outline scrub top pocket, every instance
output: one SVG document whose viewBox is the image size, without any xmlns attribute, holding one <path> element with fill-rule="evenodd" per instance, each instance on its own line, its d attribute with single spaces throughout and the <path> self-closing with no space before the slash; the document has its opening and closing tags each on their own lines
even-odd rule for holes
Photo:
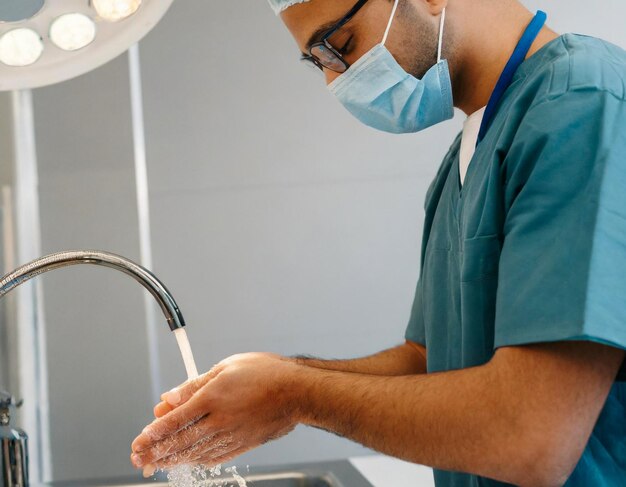
<svg viewBox="0 0 626 487">
<path fill-rule="evenodd" d="M 496 235 L 492 235 L 464 240 L 461 253 L 461 282 L 470 282 L 490 277 L 496 277 L 498 273 L 501 244 L 500 237 Z"/>
<path fill-rule="evenodd" d="M 415 320 L 410 336 L 418 336 L 419 323 L 423 324 L 425 337 L 428 344 L 428 367 L 430 372 L 458 369 L 465 367 L 482 365 L 492 357 L 494 352 L 494 335 L 495 307 L 498 284 L 498 273 L 501 245 L 499 236 L 493 235 L 463 240 L 455 249 L 453 240 L 450 249 L 428 247 L 425 254 L 424 271 L 418 290 L 419 297 L 416 316 L 420 309 L 424 320 Z M 437 349 L 437 354 L 429 352 Z"/>
<path fill-rule="evenodd" d="M 462 353 L 461 360 L 464 364 L 481 365 L 491 358 L 494 352 L 494 327 L 496 307 L 495 305 L 498 287 L 498 276 L 501 247 L 500 238 L 496 235 L 472 238 L 463 241 L 463 251 L 461 255 L 461 273 L 460 285 L 461 305 Z"/>
</svg>

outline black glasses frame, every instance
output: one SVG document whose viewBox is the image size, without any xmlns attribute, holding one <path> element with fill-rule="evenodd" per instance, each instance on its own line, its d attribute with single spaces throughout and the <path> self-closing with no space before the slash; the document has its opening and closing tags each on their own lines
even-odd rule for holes
<svg viewBox="0 0 626 487">
<path fill-rule="evenodd" d="M 308 54 L 302 54 L 301 61 L 311 63 L 321 70 L 327 69 L 339 73 L 343 73 L 349 69 L 350 65 L 343 57 L 341 53 L 331 45 L 328 39 L 352 19 L 369 0 L 358 0 L 358 2 L 352 7 L 348 13 L 324 34 L 320 41 L 315 43 L 310 46 Z M 326 65 L 316 56 L 311 53 L 316 48 L 321 48 L 329 50 L 343 66 L 337 69 Z"/>
</svg>

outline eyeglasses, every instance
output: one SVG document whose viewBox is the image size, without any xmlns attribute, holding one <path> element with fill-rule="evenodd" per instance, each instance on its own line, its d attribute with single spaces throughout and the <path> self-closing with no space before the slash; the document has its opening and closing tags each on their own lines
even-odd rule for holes
<svg viewBox="0 0 626 487">
<path fill-rule="evenodd" d="M 351 65 L 343 58 L 343 54 L 329 43 L 328 39 L 352 19 L 361 9 L 366 4 L 368 0 L 359 0 L 346 15 L 326 32 L 323 35 L 320 41 L 311 45 L 309 49 L 309 54 L 303 54 L 301 58 L 302 62 L 308 63 L 318 68 L 323 71 L 325 68 L 337 73 L 344 73 Z"/>
</svg>

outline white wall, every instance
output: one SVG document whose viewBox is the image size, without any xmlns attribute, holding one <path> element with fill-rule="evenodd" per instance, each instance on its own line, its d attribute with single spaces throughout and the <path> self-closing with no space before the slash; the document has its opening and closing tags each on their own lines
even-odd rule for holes
<svg viewBox="0 0 626 487">
<path fill-rule="evenodd" d="M 129 444 L 140 424 L 148 420 L 151 407 L 147 352 L 144 342 L 145 332 L 141 287 L 126 276 L 104 268 L 80 267 L 61 270 L 43 276 L 47 333 L 52 456 L 55 479 L 102 477 L 128 472 Z M 92 248 L 109 250 L 137 260 L 139 253 L 135 204 L 133 160 L 128 78 L 126 56 L 122 56 L 104 67 L 70 82 L 35 91 L 34 98 L 40 179 L 40 196 L 43 252 L 48 253 L 63 249 Z"/>
<path fill-rule="evenodd" d="M 173 291 L 189 323 L 188 329 L 200 368 L 205 369 L 232 352 L 267 350 L 286 354 L 311 353 L 329 357 L 352 357 L 401 343 L 418 273 L 423 201 L 427 187 L 460 124 L 461 118 L 418 135 L 397 137 L 380 134 L 359 125 L 327 94 L 322 81 L 298 63 L 298 50 L 263 0 L 178 0 L 160 25 L 141 44 L 147 148 L 151 195 L 155 271 Z M 51 395 L 53 457 L 56 480 L 129 474 L 129 442 L 151 416 L 142 302 L 139 287 L 127 278 L 102 269 L 72 269 L 44 277 Z M 35 91 L 44 247 L 45 252 L 67 248 L 96 247 L 138 258 L 138 244 L 126 56 L 74 81 Z M 554 0 L 543 4 L 528 0 L 528 6 L 546 8 L 556 29 L 600 35 L 626 47 L 626 3 L 619 1 Z M 318 431 L 300 429 L 292 435 L 247 455 L 239 464 L 284 463 L 342 457 L 362 453 L 362 448 Z M 160 336 L 164 383 L 169 388 L 184 379 L 184 371 L 172 337 L 163 325 Z"/>
</svg>

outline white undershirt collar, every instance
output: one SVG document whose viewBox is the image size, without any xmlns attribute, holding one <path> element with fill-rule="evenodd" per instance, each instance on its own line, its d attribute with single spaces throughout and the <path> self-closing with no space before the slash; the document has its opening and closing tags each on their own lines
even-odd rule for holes
<svg viewBox="0 0 626 487">
<path fill-rule="evenodd" d="M 464 123 L 461 145 L 460 154 L 459 174 L 460 178 L 461 186 L 463 185 L 468 168 L 475 152 L 479 133 L 486 107 L 484 107 L 469 116 Z"/>
</svg>

